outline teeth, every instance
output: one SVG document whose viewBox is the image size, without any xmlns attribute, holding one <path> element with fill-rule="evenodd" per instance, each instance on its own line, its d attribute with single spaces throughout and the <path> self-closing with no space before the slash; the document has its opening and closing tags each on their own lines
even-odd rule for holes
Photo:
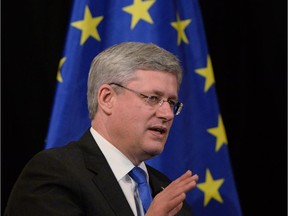
<svg viewBox="0 0 288 216">
<path fill-rule="evenodd" d="M 152 127 L 149 129 L 159 132 L 161 134 L 165 133 L 166 131 L 166 129 L 164 128 Z"/>
<path fill-rule="evenodd" d="M 156 128 L 155 130 L 162 134 L 164 131 L 163 129 Z"/>
</svg>

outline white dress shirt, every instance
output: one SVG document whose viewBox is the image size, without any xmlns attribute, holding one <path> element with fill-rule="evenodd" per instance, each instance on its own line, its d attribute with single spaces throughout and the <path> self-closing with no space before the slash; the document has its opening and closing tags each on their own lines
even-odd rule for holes
<svg viewBox="0 0 288 216">
<path fill-rule="evenodd" d="M 137 201 L 135 199 L 135 190 L 136 192 L 136 198 L 139 197 L 138 191 L 137 189 L 137 185 L 132 178 L 128 174 L 134 167 L 133 163 L 121 152 L 113 145 L 110 143 L 95 130 L 91 126 L 90 131 L 92 135 L 106 159 L 116 178 L 122 190 L 125 195 L 128 202 L 134 214 L 137 215 L 137 210 L 136 203 L 138 201 L 139 206 L 143 207 L 142 206 L 141 200 L 138 198 Z M 139 166 L 146 172 L 147 176 L 147 180 L 149 183 L 149 178 L 146 166 L 144 162 L 141 162 Z M 139 216 L 144 216 L 143 208 L 141 208 L 141 212 Z"/>
</svg>

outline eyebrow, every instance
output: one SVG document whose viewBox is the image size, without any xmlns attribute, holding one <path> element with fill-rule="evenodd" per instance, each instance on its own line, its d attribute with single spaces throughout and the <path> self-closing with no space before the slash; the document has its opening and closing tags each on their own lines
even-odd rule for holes
<svg viewBox="0 0 288 216">
<path fill-rule="evenodd" d="M 165 94 L 162 92 L 157 90 L 153 90 L 155 91 L 152 91 L 152 93 L 146 93 L 151 95 L 152 94 L 154 94 L 158 96 L 164 97 Z M 178 97 L 174 95 L 175 96 L 170 96 L 166 98 L 168 99 L 178 100 Z"/>
</svg>

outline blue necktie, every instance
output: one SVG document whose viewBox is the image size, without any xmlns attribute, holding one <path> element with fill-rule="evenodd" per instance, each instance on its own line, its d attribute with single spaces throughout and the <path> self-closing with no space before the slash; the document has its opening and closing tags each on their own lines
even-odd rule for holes
<svg viewBox="0 0 288 216">
<path fill-rule="evenodd" d="M 148 209 L 152 201 L 152 197 L 150 187 L 148 183 L 147 182 L 146 175 L 145 171 L 138 167 L 134 167 L 129 173 L 129 174 L 135 182 L 137 182 L 138 187 L 138 191 L 141 199 L 144 210 L 145 213 Z"/>
</svg>

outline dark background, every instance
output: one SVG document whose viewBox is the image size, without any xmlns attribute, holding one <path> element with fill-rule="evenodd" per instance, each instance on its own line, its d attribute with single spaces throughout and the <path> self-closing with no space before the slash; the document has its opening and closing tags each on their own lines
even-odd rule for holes
<svg viewBox="0 0 288 216">
<path fill-rule="evenodd" d="M 239 1 L 223 0 L 219 1 L 211 0 L 199 0 L 202 10 L 208 44 L 213 64 L 220 107 L 228 138 L 230 155 L 243 213 L 245 216 L 265 214 L 270 215 L 286 215 L 287 205 L 287 83 L 287 19 L 286 14 L 287 6 L 285 0 L 267 1 L 253 0 Z M 1 7 L 1 40 L 2 44 L 1 57 L 1 195 L 2 212 L 6 204 L 8 195 L 15 181 L 23 167 L 34 154 L 43 149 L 47 131 L 56 82 L 56 74 L 64 45 L 70 12 L 71 0 L 52 0 L 48 1 L 30 0 L 16 0 L 12 1 L 4 0 Z"/>
</svg>

